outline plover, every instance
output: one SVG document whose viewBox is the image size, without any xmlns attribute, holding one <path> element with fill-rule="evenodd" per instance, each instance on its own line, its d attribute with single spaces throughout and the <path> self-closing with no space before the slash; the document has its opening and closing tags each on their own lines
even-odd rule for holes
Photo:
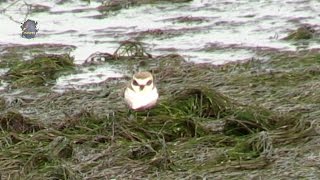
<svg viewBox="0 0 320 180">
<path fill-rule="evenodd" d="M 130 109 L 137 111 L 141 111 L 149 109 L 156 105 L 157 100 L 159 96 L 158 93 L 157 89 L 154 83 L 153 76 L 150 72 L 139 72 L 135 74 L 134 74 L 132 79 L 128 85 L 125 91 L 124 96 L 126 102 Z"/>
</svg>

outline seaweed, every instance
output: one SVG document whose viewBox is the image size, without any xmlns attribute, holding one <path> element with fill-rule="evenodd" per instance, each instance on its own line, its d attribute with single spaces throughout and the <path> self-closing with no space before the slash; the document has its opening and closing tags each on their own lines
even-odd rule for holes
<svg viewBox="0 0 320 180">
<path fill-rule="evenodd" d="M 254 60 L 242 63 L 227 64 L 222 66 L 198 65 L 186 62 L 182 57 L 176 54 L 156 57 L 148 57 L 140 45 L 129 43 L 122 46 L 114 54 L 118 55 L 117 63 L 127 64 L 130 62 L 137 63 L 136 59 L 151 61 L 145 67 L 151 69 L 156 78 L 160 94 L 159 104 L 148 111 L 136 112 L 127 110 L 119 93 L 124 84 L 120 81 L 105 88 L 110 92 L 108 96 L 100 96 L 95 93 L 75 91 L 42 96 L 31 102 L 27 102 L 13 110 L 6 106 L 5 98 L 1 98 L 3 106 L 0 118 L 0 168 L 3 178 L 14 179 L 21 177 L 32 179 L 110 179 L 114 178 L 119 179 L 196 178 L 217 177 L 221 175 L 246 170 L 251 171 L 265 169 L 279 157 L 277 148 L 287 148 L 306 141 L 317 133 L 315 127 L 319 114 L 318 104 L 319 100 L 319 54 L 311 52 L 300 52 L 294 55 L 283 52 L 273 53 L 269 61 Z M 25 76 L 35 76 L 39 73 L 29 73 L 23 67 L 21 73 L 12 70 L 10 78 L 19 80 Z M 31 118 L 22 113 L 25 107 L 31 107 L 38 111 Z M 55 75 L 59 75 L 60 71 L 52 71 Z M 57 69 L 63 69 L 64 65 L 59 65 Z"/>
<path fill-rule="evenodd" d="M 23 87 L 42 86 L 47 85 L 53 82 L 61 73 L 73 70 L 74 66 L 72 58 L 67 55 L 39 55 L 28 61 L 20 61 L 15 64 L 6 74 L 6 78 L 12 81 L 12 87 Z"/>
<path fill-rule="evenodd" d="M 287 37 L 283 38 L 283 40 L 305 40 L 312 39 L 314 36 L 315 32 L 314 28 L 308 25 L 303 25 L 305 26 L 300 27 L 296 30 L 290 33 Z"/>
</svg>

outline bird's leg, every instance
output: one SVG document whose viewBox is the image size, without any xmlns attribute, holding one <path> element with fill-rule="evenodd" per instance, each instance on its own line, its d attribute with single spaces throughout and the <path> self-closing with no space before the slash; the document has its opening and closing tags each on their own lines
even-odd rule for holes
<svg viewBox="0 0 320 180">
<path fill-rule="evenodd" d="M 138 112 L 136 111 L 134 111 L 134 119 L 137 119 L 138 115 Z"/>
<path fill-rule="evenodd" d="M 148 119 L 150 111 L 148 108 L 147 113 L 147 119 Z"/>
<path fill-rule="evenodd" d="M 146 117 L 145 115 L 144 120 L 147 120 L 149 117 L 150 109 L 149 109 L 145 111 L 147 111 Z"/>
<path fill-rule="evenodd" d="M 138 117 L 138 112 L 130 109 L 128 112 L 129 112 L 128 115 L 128 120 L 136 120 Z"/>
<path fill-rule="evenodd" d="M 130 109 L 128 109 L 127 114 L 128 121 L 129 120 L 133 120 L 135 117 L 135 115 L 133 115 L 133 111 Z"/>
</svg>

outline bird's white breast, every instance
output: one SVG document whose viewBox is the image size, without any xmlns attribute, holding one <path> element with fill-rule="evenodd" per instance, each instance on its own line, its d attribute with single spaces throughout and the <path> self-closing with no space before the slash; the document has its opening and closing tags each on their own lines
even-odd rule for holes
<svg viewBox="0 0 320 180">
<path fill-rule="evenodd" d="M 131 88 L 126 88 L 124 96 L 125 96 L 125 99 L 130 108 L 135 110 L 136 109 L 144 108 L 145 107 L 149 107 L 155 105 L 159 95 L 158 96 L 157 88 L 153 88 L 152 91 L 146 92 L 136 92 L 130 89 Z"/>
</svg>

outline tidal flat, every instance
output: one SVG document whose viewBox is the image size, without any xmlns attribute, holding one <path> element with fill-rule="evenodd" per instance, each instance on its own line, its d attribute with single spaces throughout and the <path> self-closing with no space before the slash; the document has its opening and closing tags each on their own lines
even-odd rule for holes
<svg viewBox="0 0 320 180">
<path fill-rule="evenodd" d="M 320 4 L 317 0 L 299 1 L 242 1 L 238 2 L 202 0 L 140 0 L 90 1 L 86 0 L 38 1 L 30 0 L 28 5 L 25 1 L 0 1 L 0 21 L 7 26 L 0 29 L 0 138 L 0 179 L 71 179 L 259 179 L 320 179 L 319 121 L 320 113 L 320 30 L 318 21 Z M 123 93 L 133 73 L 143 70 L 149 71 L 154 75 L 160 96 L 157 106 L 147 112 L 130 112 L 124 102 Z M 34 39 L 23 39 L 20 35 L 20 21 L 28 16 L 39 23 L 39 31 Z"/>
<path fill-rule="evenodd" d="M 222 65 L 200 64 L 185 61 L 179 54 L 172 54 L 153 56 L 145 51 L 138 42 L 124 42 L 116 51 L 97 63 L 92 62 L 76 66 L 68 55 L 43 55 L 24 60 L 19 48 L 24 48 L 24 53 L 34 51 L 34 47 L 22 46 L 8 48 L 1 56 L 11 63 L 1 63 L 2 68 L 9 68 L 0 78 L 6 86 L 1 90 L 0 103 L 0 122 L 1 126 L 0 143 L 0 171 L 2 179 L 152 179 L 200 179 L 204 178 L 225 179 L 272 178 L 315 178 L 319 177 L 319 145 L 320 85 L 320 54 L 318 49 L 293 52 L 270 50 L 260 50 L 259 54 L 267 59 L 251 59 L 245 62 L 233 62 Z M 138 68 L 151 71 L 155 76 L 160 95 L 160 100 L 157 106 L 148 112 L 136 112 L 128 111 L 122 97 L 123 91 L 130 77 L 125 75 L 121 77 L 113 78 L 95 84 L 93 91 L 79 90 L 66 90 L 62 92 L 53 92 L 54 81 L 61 76 L 79 72 L 84 66 L 93 69 L 106 63 L 130 69 Z M 28 76 L 28 84 L 20 84 L 20 79 Z"/>
</svg>

